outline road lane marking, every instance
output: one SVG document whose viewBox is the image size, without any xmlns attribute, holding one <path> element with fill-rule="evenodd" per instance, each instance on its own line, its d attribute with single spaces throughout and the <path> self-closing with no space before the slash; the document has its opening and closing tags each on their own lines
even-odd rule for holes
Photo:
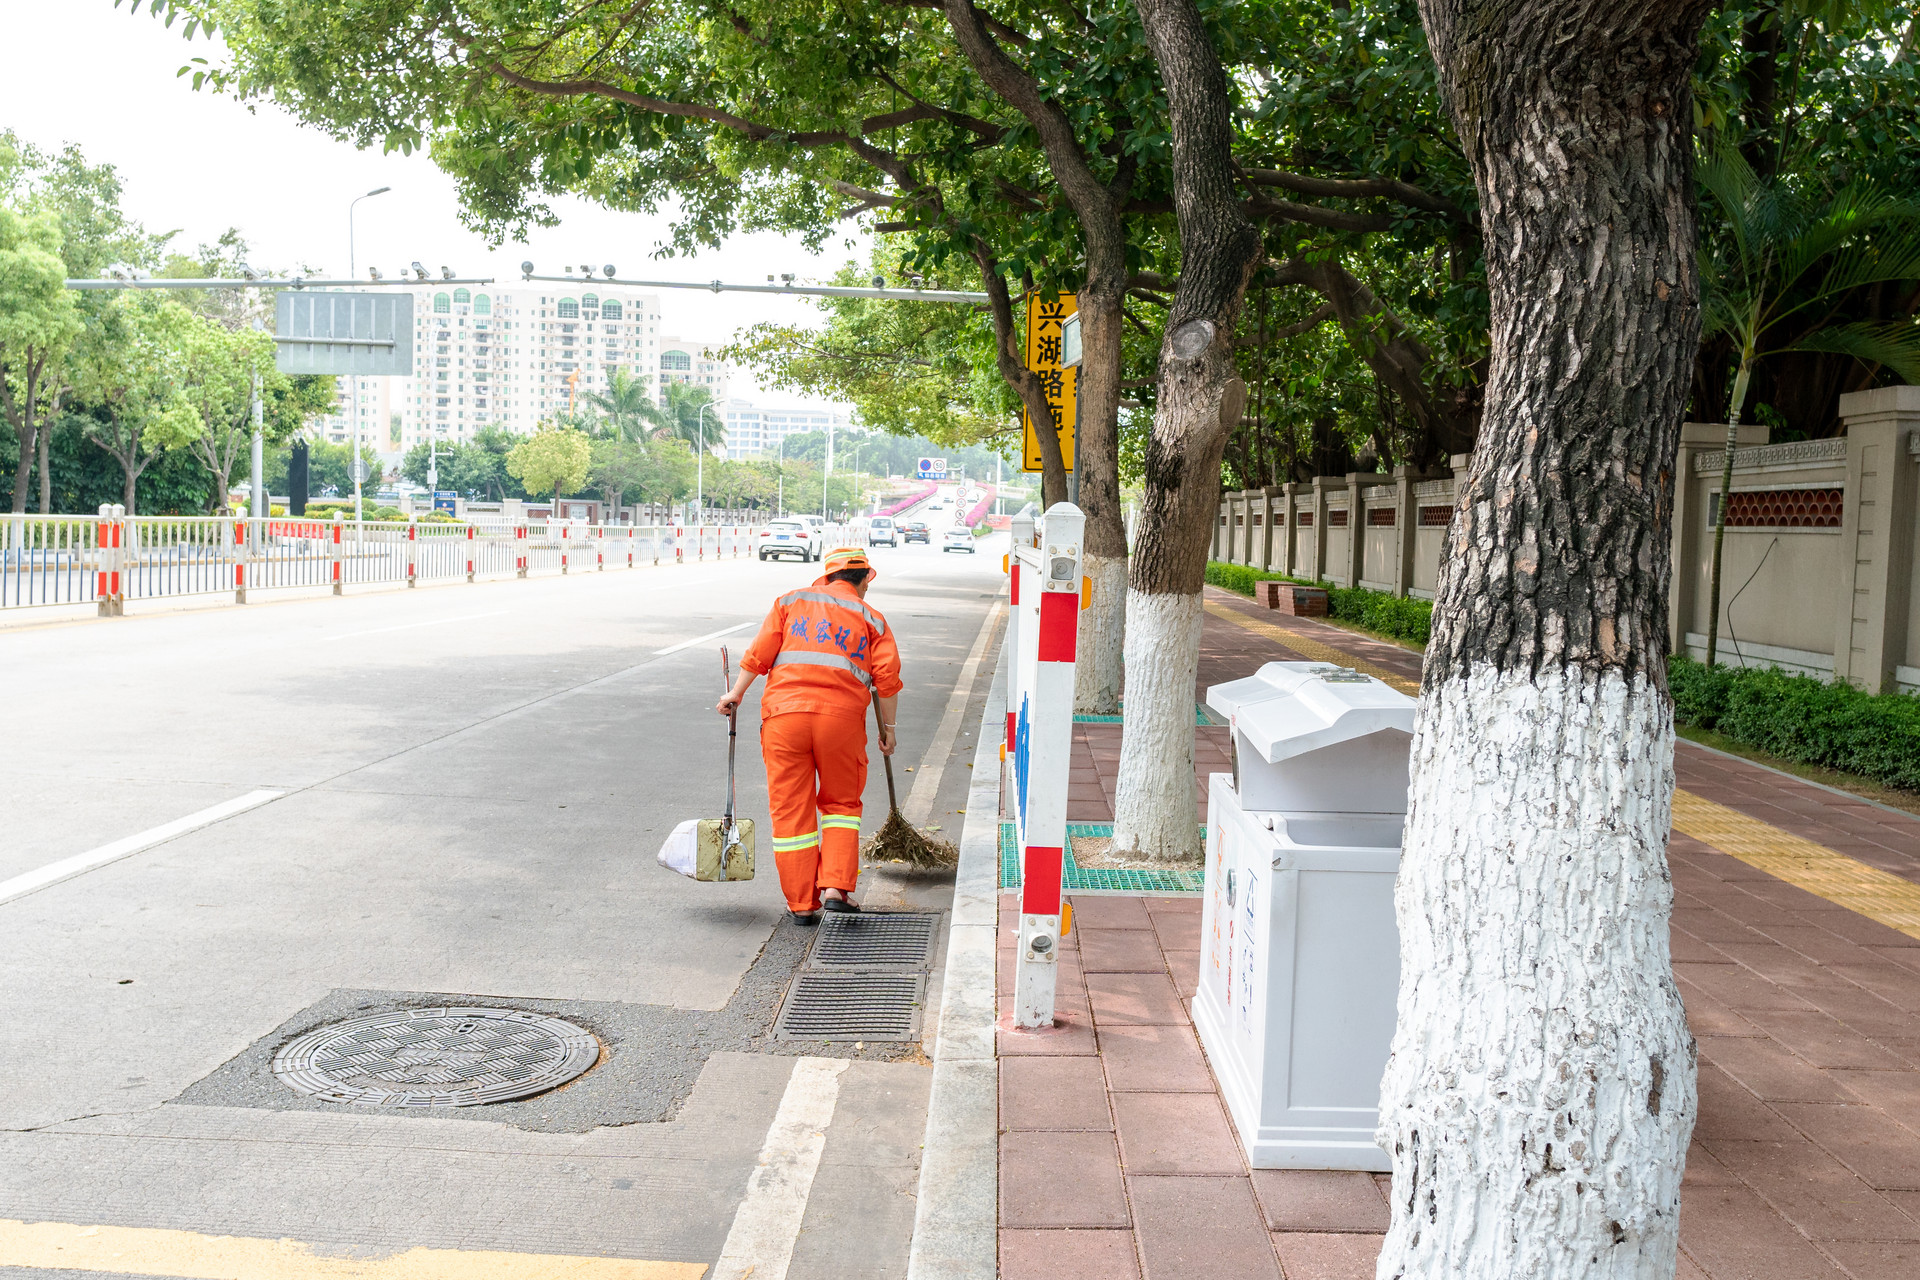
<svg viewBox="0 0 1920 1280">
<path fill-rule="evenodd" d="M 758 624 L 753 621 L 747 621 L 718 630 L 654 651 L 654 656 L 668 656 L 709 640 L 716 639 Z"/>
<path fill-rule="evenodd" d="M 1672 828 L 1771 876 L 1909 936 L 1920 939 L 1920 884 L 1886 871 L 1678 787 L 1672 801 Z M 1416 697 L 1418 686 L 1384 669 L 1302 636 L 1299 632 L 1247 617 L 1232 608 L 1208 601 L 1207 611 L 1252 631 L 1266 635 L 1309 660 L 1335 662 L 1375 676 Z"/>
<path fill-rule="evenodd" d="M 237 814 L 280 798 L 287 792 L 273 789 L 260 789 L 196 812 L 176 820 L 46 865 L 0 882 L 0 904 L 50 885 L 127 857 L 190 832 L 222 821 Z"/>
<path fill-rule="evenodd" d="M 78 1272 L 111 1272 L 206 1280 L 701 1280 L 705 1264 L 491 1251 L 413 1248 L 384 1257 L 338 1256 L 316 1253 L 311 1245 L 296 1240 L 207 1235 L 191 1231 L 0 1220 L 0 1265 Z"/>
<path fill-rule="evenodd" d="M 932 742 L 922 760 L 915 782 L 902 809 L 902 814 L 908 823 L 917 827 L 928 823 L 947 762 L 951 755 L 982 660 L 1001 613 L 1002 602 L 996 599 L 989 609 L 970 652 L 964 663 Z"/>
<path fill-rule="evenodd" d="M 848 1060 L 803 1057 L 796 1062 L 777 1112 L 714 1271 L 712 1280 L 785 1280 L 836 1105 L 840 1076 L 850 1064 Z"/>
</svg>

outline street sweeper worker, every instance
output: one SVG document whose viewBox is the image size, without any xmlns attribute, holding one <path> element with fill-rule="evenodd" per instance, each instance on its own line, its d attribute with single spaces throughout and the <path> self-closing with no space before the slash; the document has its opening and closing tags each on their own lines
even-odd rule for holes
<svg viewBox="0 0 1920 1280">
<path fill-rule="evenodd" d="M 717 708 L 722 715 L 732 714 L 756 678 L 765 674 L 761 735 L 767 777 L 775 859 L 788 908 L 798 923 L 816 923 L 819 911 L 858 911 L 853 895 L 859 870 L 862 803 L 867 767 L 867 725 L 874 694 L 879 695 L 880 751 L 891 756 L 896 744 L 894 717 L 901 684 L 896 640 L 883 616 L 864 601 L 876 573 L 863 549 L 839 549 L 825 556 L 824 575 L 807 587 L 780 595 L 742 660 L 740 674 Z"/>
</svg>

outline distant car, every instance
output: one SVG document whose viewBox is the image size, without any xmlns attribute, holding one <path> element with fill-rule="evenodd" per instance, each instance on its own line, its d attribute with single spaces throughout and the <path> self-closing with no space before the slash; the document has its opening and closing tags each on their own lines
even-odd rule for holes
<svg viewBox="0 0 1920 1280">
<path fill-rule="evenodd" d="M 763 561 L 775 557 L 796 556 L 804 562 L 821 560 L 823 552 L 824 534 L 802 518 L 775 520 L 760 528 L 755 539 L 757 557 Z"/>
<path fill-rule="evenodd" d="M 955 550 L 963 550 L 970 554 L 976 553 L 975 540 L 970 529 L 963 526 L 953 526 L 944 531 L 942 541 L 942 553 Z"/>
<path fill-rule="evenodd" d="M 899 544 L 895 523 L 890 517 L 874 517 L 868 523 L 867 540 L 870 547 L 884 544 L 896 548 Z"/>
<path fill-rule="evenodd" d="M 916 541 L 930 544 L 931 536 L 930 528 L 925 522 L 913 521 L 900 526 L 901 535 L 904 542 L 909 543 Z"/>
<path fill-rule="evenodd" d="M 930 504 L 928 509 L 933 511 L 944 510 L 945 506 L 944 502 L 937 500 Z"/>
</svg>

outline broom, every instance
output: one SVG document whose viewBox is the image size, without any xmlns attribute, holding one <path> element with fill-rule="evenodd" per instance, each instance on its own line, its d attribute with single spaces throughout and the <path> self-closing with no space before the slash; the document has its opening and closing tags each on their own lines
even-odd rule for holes
<svg viewBox="0 0 1920 1280">
<path fill-rule="evenodd" d="M 904 863 L 917 869 L 936 869 L 957 867 L 958 851 L 950 842 L 931 838 L 908 823 L 899 810 L 891 757 L 883 755 L 889 795 L 890 813 L 885 823 L 867 845 L 864 852 L 868 860 Z M 881 732 L 884 737 L 885 728 L 882 720 L 878 694 L 875 690 L 872 700 L 877 722 L 882 725 Z"/>
</svg>

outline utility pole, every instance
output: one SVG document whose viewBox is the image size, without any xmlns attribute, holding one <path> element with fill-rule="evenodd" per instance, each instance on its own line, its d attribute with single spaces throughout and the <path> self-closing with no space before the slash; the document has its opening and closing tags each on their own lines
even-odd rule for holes
<svg viewBox="0 0 1920 1280">
<path fill-rule="evenodd" d="M 268 506 L 264 480 L 264 458 L 262 380 L 257 366 L 252 372 L 251 401 L 252 435 L 250 452 L 251 464 L 250 507 L 252 516 L 258 519 L 268 516 Z M 253 323 L 256 330 L 263 327 L 257 315 Z"/>
<path fill-rule="evenodd" d="M 363 468 L 361 452 L 359 377 L 350 373 L 347 377 L 349 389 L 349 408 L 352 420 L 353 452 L 351 463 L 354 488 L 355 519 L 357 524 L 363 517 L 363 500 L 362 496 Z M 368 191 L 349 202 L 349 280 L 357 277 L 354 230 L 354 210 L 361 200 L 389 192 L 391 186 L 385 186 Z"/>
</svg>

